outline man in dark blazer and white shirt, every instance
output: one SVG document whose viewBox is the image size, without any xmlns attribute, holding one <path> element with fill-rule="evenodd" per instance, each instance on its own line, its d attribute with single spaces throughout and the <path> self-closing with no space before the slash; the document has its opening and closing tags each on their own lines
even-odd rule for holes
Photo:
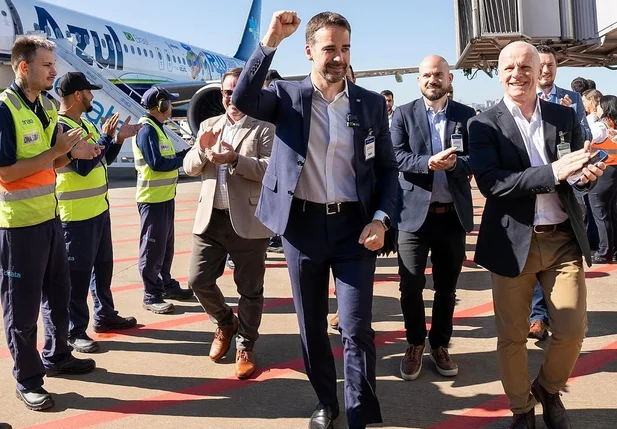
<svg viewBox="0 0 617 429">
<path fill-rule="evenodd" d="M 399 189 L 396 214 L 398 234 L 398 255 L 400 280 L 401 302 L 408 346 L 400 366 L 401 377 L 405 380 L 415 380 L 420 374 L 427 333 L 423 295 L 426 279 L 424 274 L 430 249 L 431 253 L 434 296 L 429 342 L 431 347 L 430 357 L 439 372 L 446 377 L 458 375 L 458 367 L 447 351 L 453 328 L 452 323 L 456 293 L 456 286 L 465 256 L 465 234 L 473 229 L 473 210 L 470 181 L 471 170 L 468 160 L 467 121 L 476 115 L 474 109 L 448 99 L 447 90 L 453 78 L 445 58 L 432 54 L 420 63 L 418 82 L 423 97 L 400 107 L 394 112 L 391 128 L 392 141 L 399 168 Z"/>
<path fill-rule="evenodd" d="M 540 72 L 540 57 L 536 48 L 526 42 L 514 42 L 502 50 L 499 59 L 499 77 L 505 89 L 504 100 L 495 107 L 471 120 L 469 124 L 470 161 L 479 189 L 487 199 L 476 248 L 475 261 L 491 271 L 496 325 L 498 337 L 497 351 L 501 380 L 514 415 L 510 429 L 535 429 L 534 404 L 542 402 L 545 422 L 552 429 L 571 428 L 558 392 L 565 386 L 579 354 L 587 328 L 585 283 L 583 257 L 590 263 L 591 256 L 580 208 L 574 192 L 583 192 L 602 174 L 603 164 L 588 165 L 590 154 L 574 109 L 540 100 L 535 91 Z M 528 318 L 534 286 L 538 280 L 542 286 L 547 302 L 553 331 L 539 375 L 530 385 L 528 376 L 526 341 L 529 328 Z M 565 179 L 582 167 L 584 175 L 576 185 L 570 185 Z"/>
<path fill-rule="evenodd" d="M 357 86 L 345 78 L 350 59 L 350 25 L 340 14 L 329 12 L 319 13 L 307 23 L 305 54 L 312 63 L 311 75 L 301 82 L 277 81 L 264 90 L 262 85 L 278 44 L 296 30 L 300 22 L 295 12 L 281 11 L 274 14 L 268 32 L 246 65 L 233 94 L 233 103 L 247 115 L 276 124 L 274 144 L 256 214 L 267 227 L 281 235 L 290 274 L 295 307 L 299 322 L 306 372 L 320 400 L 308 426 L 312 429 L 331 429 L 339 411 L 336 389 L 335 364 L 327 334 L 328 288 L 330 270 L 334 275 L 339 312 L 339 324 L 344 350 L 345 405 L 349 428 L 357 429 L 382 421 L 379 403 L 376 396 L 376 353 L 371 325 L 373 287 L 376 253 L 381 247 L 395 206 L 397 183 L 397 168 L 390 137 L 385 101 L 382 96 Z"/>
</svg>

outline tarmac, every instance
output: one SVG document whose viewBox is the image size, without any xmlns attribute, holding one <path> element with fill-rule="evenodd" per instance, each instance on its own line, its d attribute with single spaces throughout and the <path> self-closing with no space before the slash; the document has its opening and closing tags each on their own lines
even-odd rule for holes
<svg viewBox="0 0 617 429">
<path fill-rule="evenodd" d="M 306 429 L 317 400 L 304 372 L 298 329 L 284 255 L 269 253 L 267 259 L 264 315 L 255 352 L 259 369 L 250 380 L 240 381 L 234 377 L 235 343 L 223 362 L 213 363 L 207 356 L 215 327 L 196 300 L 175 303 L 175 314 L 157 315 L 142 309 L 142 283 L 137 269 L 139 218 L 134 199 L 134 179 L 112 180 L 110 194 L 115 265 L 112 289 L 117 310 L 124 316 L 133 315 L 139 320 L 137 328 L 113 334 L 96 334 L 90 329 L 89 334 L 101 343 L 101 352 L 87 356 L 96 359 L 97 369 L 88 375 L 45 379 L 45 388 L 55 395 L 56 407 L 46 412 L 29 412 L 15 396 L 12 362 L 4 336 L 0 339 L 0 422 L 9 422 L 14 428 L 43 429 L 130 428 L 234 429 L 239 428 Z M 454 332 L 450 350 L 460 369 L 458 377 L 446 378 L 439 375 L 425 353 L 423 371 L 416 381 L 406 382 L 399 377 L 399 365 L 406 348 L 399 298 L 396 256 L 379 257 L 374 289 L 373 320 L 377 350 L 377 390 L 385 423 L 370 427 L 447 429 L 507 428 L 511 416 L 498 375 L 495 332 L 489 272 L 472 262 L 484 199 L 474 187 L 474 206 L 477 229 L 467 237 L 467 257 L 458 285 Z M 586 267 L 589 330 L 574 372 L 562 397 L 574 428 L 599 429 L 617 428 L 617 264 Z M 172 273 L 185 287 L 192 244 L 192 228 L 200 186 L 198 181 L 182 178 L 176 199 L 175 256 Z M 530 378 L 534 378 L 539 369 L 548 341 L 528 340 Z M 342 347 L 339 332 L 329 329 L 339 377 L 339 402 L 344 404 Z M 218 282 L 230 305 L 235 306 L 238 298 L 232 271 L 228 270 Z M 425 301 L 429 317 L 433 293 L 429 266 Z M 537 428 L 545 428 L 539 404 L 536 408 Z M 334 424 L 337 429 L 346 428 L 345 416 L 343 412 Z M 336 302 L 331 283 L 330 310 L 335 313 Z M 42 345 L 42 325 L 39 321 L 39 341 Z"/>
</svg>

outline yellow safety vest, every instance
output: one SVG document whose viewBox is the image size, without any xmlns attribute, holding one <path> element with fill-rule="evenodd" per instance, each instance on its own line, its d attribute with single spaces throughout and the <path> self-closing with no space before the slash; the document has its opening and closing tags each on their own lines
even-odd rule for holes
<svg viewBox="0 0 617 429">
<path fill-rule="evenodd" d="M 56 191 L 59 205 L 60 217 L 63 222 L 80 221 L 94 218 L 109 209 L 107 194 L 108 190 L 107 169 L 104 156 L 96 166 L 86 177 L 82 176 L 67 166 L 57 169 Z M 59 122 L 70 129 L 77 128 L 82 128 L 82 137 L 85 137 L 88 133 L 92 133 L 92 137 L 87 141 L 92 144 L 96 144 L 101 137 L 95 126 L 85 119 L 81 120 L 87 131 L 82 126 L 66 116 L 59 116 Z"/>
<path fill-rule="evenodd" d="M 55 193 L 55 181 L 56 177 L 52 162 L 42 170 L 24 178 L 8 183 L 0 182 L 0 228 L 17 228 L 37 225 L 57 217 L 57 203 Z M 54 105 L 47 97 L 40 95 L 38 100 L 43 107 L 49 119 L 49 124 L 45 129 L 37 116 L 27 105 L 16 92 L 9 88 L 0 94 L 0 102 L 4 103 L 9 109 L 13 118 L 16 136 L 16 157 L 18 161 L 35 157 L 51 148 L 51 142 L 57 122 L 57 112 Z"/>
<path fill-rule="evenodd" d="M 176 194 L 176 187 L 178 179 L 178 169 L 168 172 L 160 172 L 152 170 L 150 166 L 146 163 L 142 153 L 137 144 L 137 135 L 132 139 L 132 148 L 134 156 L 135 167 L 137 171 L 136 201 L 139 203 L 155 203 L 168 201 L 174 199 Z M 147 124 L 152 126 L 156 130 L 161 156 L 168 158 L 176 158 L 175 149 L 171 141 L 161 128 L 153 122 L 150 118 L 142 117 L 139 121 L 140 124 Z"/>
</svg>

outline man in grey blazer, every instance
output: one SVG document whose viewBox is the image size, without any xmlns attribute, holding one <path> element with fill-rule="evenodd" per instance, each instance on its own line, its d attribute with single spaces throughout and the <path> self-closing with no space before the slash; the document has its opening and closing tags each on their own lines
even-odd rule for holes
<svg viewBox="0 0 617 429">
<path fill-rule="evenodd" d="M 222 101 L 227 113 L 208 119 L 201 124 L 197 142 L 185 157 L 183 168 L 189 176 L 201 175 L 202 185 L 193 231 L 193 248 L 189 271 L 189 285 L 205 310 L 217 325 L 209 356 L 214 362 L 222 359 L 230 349 L 232 337 L 237 333 L 236 376 L 240 379 L 248 378 L 255 370 L 254 344 L 258 337 L 258 330 L 262 317 L 265 264 L 265 255 L 269 237 L 273 235 L 254 215 L 261 191 L 261 182 L 269 162 L 274 129 L 272 125 L 244 115 L 231 103 L 231 97 L 242 68 L 236 68 L 225 73 L 222 79 Z M 215 281 L 223 274 L 228 253 L 235 263 L 234 278 L 240 295 L 237 318 L 226 302 Z"/>
</svg>

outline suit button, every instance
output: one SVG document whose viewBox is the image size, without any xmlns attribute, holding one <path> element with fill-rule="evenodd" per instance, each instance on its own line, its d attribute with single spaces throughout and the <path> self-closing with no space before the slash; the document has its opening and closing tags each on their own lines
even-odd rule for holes
<svg viewBox="0 0 617 429">
<path fill-rule="evenodd" d="M 294 192 L 290 190 L 289 192 L 288 190 L 288 194 L 291 196 L 295 195 L 294 194 Z"/>
<path fill-rule="evenodd" d="M 300 161 L 298 161 L 297 164 L 299 166 L 303 166 L 304 164 L 304 162 Z"/>
</svg>

